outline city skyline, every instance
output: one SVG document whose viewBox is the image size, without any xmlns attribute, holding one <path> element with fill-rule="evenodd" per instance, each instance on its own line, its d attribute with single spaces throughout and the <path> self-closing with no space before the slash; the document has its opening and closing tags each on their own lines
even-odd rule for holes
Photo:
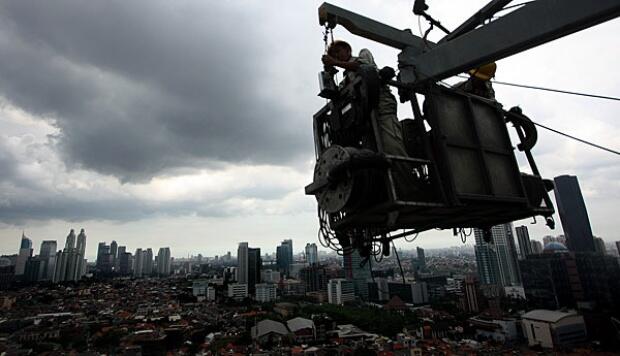
<svg viewBox="0 0 620 356">
<path fill-rule="evenodd" d="M 222 4 L 183 3 L 172 16 L 165 1 L 150 3 L 152 21 L 144 19 L 140 5 L 128 2 L 74 5 L 64 1 L 32 7 L 25 2 L 6 2 L 0 10 L 0 49 L 6 58 L 0 65 L 0 205 L 0 251 L 15 251 L 16 239 L 24 228 L 37 241 L 62 239 L 70 226 L 87 228 L 94 241 L 123 240 L 132 251 L 146 239 L 151 246 L 171 246 L 178 257 L 194 251 L 213 253 L 230 250 L 250 236 L 254 245 L 263 249 L 289 237 L 297 247 L 317 240 L 316 202 L 302 191 L 311 180 L 314 156 L 311 115 L 324 104 L 317 95 L 316 73 L 323 68 L 319 58 L 325 49 L 315 13 L 320 1 L 278 5 L 286 19 L 272 22 L 273 9 L 266 4 Z M 499 61 L 496 80 L 614 96 L 618 89 L 614 74 L 618 49 L 610 46 L 620 28 L 620 22 L 614 20 Z M 609 242 L 619 240 L 617 220 L 611 215 L 620 198 L 618 158 L 540 129 L 534 154 L 542 176 L 578 175 L 594 234 Z M 494 85 L 497 99 L 507 107 L 521 105 L 525 114 L 537 122 L 614 149 L 620 132 L 615 120 L 616 102 Z M 386 6 L 370 1 L 333 1 L 337 5 L 401 28 L 411 28 L 418 33 L 408 3 Z M 446 27 L 454 28 L 487 2 L 482 0 L 456 4 L 436 2 L 432 9 Z M 379 65 L 397 67 L 395 50 L 361 39 L 337 26 L 334 37 L 350 41 L 356 51 L 368 47 Z M 457 244 L 450 231 L 428 231 L 417 238 L 426 249 Z M 530 234 L 534 239 L 547 234 L 562 234 L 562 227 L 550 231 L 539 221 L 530 227 Z M 122 13 L 122 24 L 135 23 L 131 30 L 106 20 Z M 401 104 L 398 118 L 411 117 L 410 107 Z M 236 20 L 237 31 L 223 31 L 232 19 Z M 588 76 L 574 76 L 575 68 L 587 68 Z M 428 37 L 435 42 L 442 34 L 436 28 Z M 215 14 L 212 21 L 203 21 L 205 14 Z M 243 97 L 243 106 L 230 100 Z M 252 65 L 244 59 L 252 52 Z M 88 245 L 88 255 L 92 257 L 93 245 Z M 101 39 L 93 49 L 92 38 Z M 135 43 L 144 44 L 137 53 Z M 452 78 L 445 81 L 453 83 L 462 79 Z M 530 224 L 528 219 L 514 225 Z"/>
</svg>

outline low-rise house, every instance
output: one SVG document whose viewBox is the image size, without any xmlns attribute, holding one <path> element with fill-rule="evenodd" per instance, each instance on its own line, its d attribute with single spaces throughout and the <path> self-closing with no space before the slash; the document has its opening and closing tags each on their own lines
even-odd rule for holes
<svg viewBox="0 0 620 356">
<path fill-rule="evenodd" d="M 568 312 L 537 309 L 539 310 L 533 310 L 522 315 L 523 334 L 527 337 L 529 346 L 539 345 L 544 348 L 553 348 L 577 344 L 586 341 L 587 336 L 585 323 L 583 317 L 575 312 Z"/>
<path fill-rule="evenodd" d="M 280 343 L 289 336 L 289 332 L 287 328 L 284 324 L 270 319 L 259 321 L 256 326 L 252 327 L 251 331 L 252 339 L 263 345 L 268 344 L 278 344 Z"/>
<path fill-rule="evenodd" d="M 315 326 L 313 321 L 305 318 L 298 317 L 287 321 L 287 325 L 294 338 L 297 343 L 307 343 L 315 340 L 316 336 L 316 331 Z"/>
</svg>

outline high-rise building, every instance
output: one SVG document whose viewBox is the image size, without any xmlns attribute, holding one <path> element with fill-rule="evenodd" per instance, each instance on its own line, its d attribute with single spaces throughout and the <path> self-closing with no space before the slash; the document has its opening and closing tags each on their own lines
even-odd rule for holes
<svg viewBox="0 0 620 356">
<path fill-rule="evenodd" d="M 260 284 L 256 284 L 255 300 L 262 303 L 266 303 L 271 302 L 276 300 L 276 285 L 268 283 L 262 283 Z"/>
<path fill-rule="evenodd" d="M 84 254 L 86 242 L 86 236 L 83 228 L 80 233 L 80 234 L 77 238 L 77 246 L 76 243 L 76 238 L 74 230 L 72 228 L 66 240 L 64 251 L 59 251 L 56 256 L 56 263 L 53 281 L 56 283 L 66 281 L 78 281 L 86 272 L 86 261 L 84 258 Z"/>
<path fill-rule="evenodd" d="M 531 245 L 530 243 L 532 254 L 539 254 L 543 252 L 543 244 L 539 241 L 535 240 L 531 240 Z"/>
<path fill-rule="evenodd" d="M 475 276 L 466 276 L 463 286 L 465 294 L 466 310 L 471 313 L 477 313 L 481 311 L 481 293 L 479 283 Z"/>
<path fill-rule="evenodd" d="M 113 240 L 110 245 L 110 251 L 112 263 L 112 267 L 116 274 L 117 270 L 118 260 L 118 245 L 116 241 L 114 240 Z"/>
<path fill-rule="evenodd" d="M 568 249 L 577 252 L 595 252 L 593 236 L 589 220 L 585 203 L 576 176 L 563 175 L 554 178 L 556 201 L 564 233 L 566 236 Z"/>
<path fill-rule="evenodd" d="M 249 267 L 248 264 L 248 252 L 249 248 L 247 242 L 241 242 L 238 247 L 237 258 L 237 264 L 238 268 L 237 273 L 237 282 L 240 284 L 248 284 Z"/>
<path fill-rule="evenodd" d="M 277 246 L 276 253 L 276 261 L 278 268 L 283 275 L 290 276 L 290 267 L 293 262 L 293 248 L 292 239 L 282 241 L 281 245 Z"/>
<path fill-rule="evenodd" d="M 342 305 L 347 302 L 354 301 L 355 297 L 354 291 L 355 289 L 353 281 L 345 279 L 331 279 L 328 283 L 328 303 L 333 304 Z"/>
<path fill-rule="evenodd" d="M 132 274 L 132 266 L 133 262 L 131 253 L 125 252 L 123 252 L 119 254 L 119 273 L 122 275 L 128 275 Z"/>
<path fill-rule="evenodd" d="M 137 248 L 135 252 L 135 255 L 133 263 L 133 276 L 137 278 L 142 277 L 144 273 L 144 254 L 142 248 Z"/>
<path fill-rule="evenodd" d="M 300 278 L 305 284 L 305 288 L 306 292 L 325 291 L 327 286 L 328 278 L 326 268 L 317 264 L 312 264 L 307 266 L 300 271 Z"/>
<path fill-rule="evenodd" d="M 32 282 L 36 282 L 40 281 L 44 279 L 45 267 L 47 260 L 40 257 L 30 257 L 26 263 L 24 274 L 23 276 L 25 281 Z"/>
<path fill-rule="evenodd" d="M 480 279 L 483 284 L 492 284 L 502 286 L 520 285 L 520 276 L 517 261 L 517 257 L 516 248 L 512 231 L 512 224 L 503 224 L 491 227 L 492 242 L 488 243 L 484 241 L 483 235 L 483 231 L 479 229 L 474 229 L 475 239 L 476 243 L 475 250 L 478 272 Z"/>
<path fill-rule="evenodd" d="M 76 248 L 76 237 L 74 229 L 71 229 L 70 232 L 66 238 L 65 248 L 62 250 L 68 250 Z"/>
<path fill-rule="evenodd" d="M 403 302 L 411 304 L 423 304 L 428 303 L 428 290 L 426 282 L 409 282 L 405 283 L 399 282 L 388 282 L 388 290 L 391 298 L 397 295 Z"/>
<path fill-rule="evenodd" d="M 248 277 L 247 281 L 248 287 L 248 291 L 251 295 L 255 293 L 255 286 L 261 282 L 261 273 L 262 263 L 261 252 L 260 248 L 248 248 L 247 255 L 248 253 Z"/>
<path fill-rule="evenodd" d="M 308 243 L 305 248 L 306 262 L 310 265 L 317 264 L 318 262 L 318 252 L 317 245 L 314 243 Z"/>
<path fill-rule="evenodd" d="M 519 226 L 515 228 L 518 241 L 520 256 L 521 259 L 525 259 L 528 256 L 532 254 L 531 243 L 527 226 Z"/>
<path fill-rule="evenodd" d="M 348 248 L 343 251 L 343 265 L 345 278 L 353 281 L 355 289 L 355 294 L 364 300 L 368 300 L 369 295 L 368 292 L 368 280 L 371 279 L 371 272 L 367 264 L 362 265 L 363 261 L 357 249 Z"/>
<path fill-rule="evenodd" d="M 78 263 L 78 270 L 79 278 L 86 274 L 87 270 L 87 263 L 85 255 L 86 247 L 86 238 L 85 230 L 82 228 L 77 238 L 77 243 L 76 248 L 77 252 L 80 256 Z"/>
<path fill-rule="evenodd" d="M 26 237 L 23 231 L 22 238 L 20 244 L 20 248 L 17 257 L 15 268 L 15 275 L 18 276 L 23 275 L 25 271 L 25 267 L 28 260 L 32 255 L 32 241 Z"/>
<path fill-rule="evenodd" d="M 418 262 L 420 267 L 423 269 L 427 266 L 426 265 L 425 253 L 424 249 L 420 247 L 416 247 L 417 257 Z"/>
<path fill-rule="evenodd" d="M 620 241 L 617 241 L 615 242 L 616 246 L 616 247 L 618 251 L 619 256 L 620 254 Z"/>
<path fill-rule="evenodd" d="M 156 259 L 157 263 L 157 271 L 159 275 L 169 275 L 171 272 L 171 252 L 169 246 L 164 248 L 160 248 Z"/>
<path fill-rule="evenodd" d="M 96 265 L 98 272 L 108 273 L 112 272 L 113 264 L 113 257 L 111 253 L 111 246 L 106 244 L 105 242 L 100 242 L 98 246 Z"/>
<path fill-rule="evenodd" d="M 568 251 L 565 247 L 557 243 L 551 243 L 546 246 L 543 254 L 529 256 L 526 260 L 520 261 L 523 277 L 524 289 L 528 303 L 534 308 L 554 309 L 584 307 L 590 309 L 599 309 L 603 311 L 617 311 L 620 307 L 620 281 L 617 277 L 620 273 L 620 266 L 617 258 L 610 256 L 603 256 L 590 252 L 585 253 Z"/>
<path fill-rule="evenodd" d="M 42 275 L 42 280 L 53 280 L 55 269 L 56 258 L 57 248 L 57 242 L 54 240 L 44 240 L 41 244 L 39 255 L 39 257 L 45 261 L 44 265 L 44 269 Z"/>
<path fill-rule="evenodd" d="M 153 257 L 154 259 L 152 248 L 148 248 L 144 251 L 143 252 L 144 256 L 143 261 L 143 274 L 146 276 L 150 276 L 153 272 Z"/>
<path fill-rule="evenodd" d="M 594 241 L 595 251 L 597 254 L 603 255 L 607 254 L 607 251 L 605 243 L 603 239 L 599 237 L 594 237 Z"/>
</svg>

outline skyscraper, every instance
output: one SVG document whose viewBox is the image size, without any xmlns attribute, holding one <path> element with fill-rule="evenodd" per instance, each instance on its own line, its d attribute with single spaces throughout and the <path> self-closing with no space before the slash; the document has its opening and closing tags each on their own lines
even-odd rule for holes
<svg viewBox="0 0 620 356">
<path fill-rule="evenodd" d="M 81 230 L 77 245 L 75 243 L 76 238 L 74 230 L 72 228 L 66 240 L 64 251 L 57 252 L 56 263 L 53 281 L 55 282 L 72 281 L 77 281 L 86 273 L 86 262 L 84 258 L 84 254 L 86 242 L 86 236 L 83 229 Z"/>
<path fill-rule="evenodd" d="M 617 241 L 615 242 L 616 246 L 616 247 L 618 251 L 619 256 L 620 254 L 620 241 Z"/>
<path fill-rule="evenodd" d="M 483 238 L 483 231 L 479 229 L 474 229 L 475 239 L 476 243 L 475 248 L 475 252 L 479 277 L 483 284 L 493 284 L 503 286 L 520 285 L 520 277 L 517 262 L 517 255 L 512 232 L 512 223 L 494 226 L 491 230 L 492 234 L 492 243 L 485 242 Z"/>
<path fill-rule="evenodd" d="M 144 260 L 144 256 L 143 251 L 141 248 L 137 248 L 135 252 L 135 254 L 133 266 L 133 276 L 137 278 L 141 277 L 143 276 Z"/>
<path fill-rule="evenodd" d="M 82 228 L 77 238 L 77 243 L 76 248 L 77 252 L 80 256 L 78 263 L 78 270 L 79 278 L 86 274 L 87 270 L 87 263 L 85 255 L 86 245 L 86 237 L 85 230 Z"/>
<path fill-rule="evenodd" d="M 293 248 L 292 239 L 282 241 L 281 245 L 277 247 L 276 252 L 276 260 L 278 268 L 283 275 L 290 276 L 290 266 L 293 262 Z"/>
<path fill-rule="evenodd" d="M 15 275 L 19 276 L 24 274 L 27 260 L 32 256 L 32 241 L 26 237 L 23 231 L 19 250 L 16 262 L 15 271 Z"/>
<path fill-rule="evenodd" d="M 41 244 L 39 255 L 39 257 L 45 261 L 42 274 L 42 280 L 53 280 L 55 269 L 56 258 L 57 248 L 57 242 L 54 240 L 44 240 Z"/>
<path fill-rule="evenodd" d="M 317 245 L 314 243 L 308 243 L 305 248 L 306 262 L 310 265 L 317 264 L 318 262 L 318 252 Z"/>
<path fill-rule="evenodd" d="M 110 251 L 112 263 L 113 270 L 114 269 L 116 273 L 118 271 L 116 271 L 118 264 L 118 245 L 116 241 L 114 240 L 113 240 L 110 245 Z"/>
<path fill-rule="evenodd" d="M 354 281 L 355 294 L 359 296 L 364 300 L 368 300 L 368 281 L 371 277 L 370 269 L 368 265 L 362 265 L 362 259 L 357 249 L 348 248 L 343 251 L 343 266 L 345 274 L 345 278 Z"/>
<path fill-rule="evenodd" d="M 163 247 L 159 249 L 156 261 L 157 261 L 157 271 L 159 275 L 169 275 L 171 272 L 171 253 L 169 247 Z"/>
<path fill-rule="evenodd" d="M 416 247 L 417 257 L 417 261 L 420 268 L 424 269 L 426 268 L 426 264 L 425 253 L 424 249 L 420 247 Z"/>
<path fill-rule="evenodd" d="M 520 258 L 523 259 L 532 254 L 532 252 L 530 240 L 528 230 L 526 226 L 519 226 L 515 228 L 519 246 Z"/>
<path fill-rule="evenodd" d="M 255 286 L 261 282 L 261 269 L 262 265 L 261 252 L 260 248 L 248 248 L 248 282 L 247 280 L 248 287 L 248 291 L 251 295 L 255 293 Z"/>
<path fill-rule="evenodd" d="M 70 249 L 74 249 L 76 246 L 76 237 L 74 229 L 71 229 L 69 235 L 66 237 L 65 250 Z"/>
<path fill-rule="evenodd" d="M 248 242 L 241 242 L 238 247 L 237 258 L 237 264 L 238 268 L 237 273 L 238 271 L 237 282 L 240 284 L 248 284 Z"/>
<path fill-rule="evenodd" d="M 568 249 L 577 252 L 595 252 L 593 236 L 584 200 L 576 176 L 563 175 L 554 178 L 555 188 L 554 192 L 563 229 L 566 236 Z"/>
<path fill-rule="evenodd" d="M 147 248 L 144 252 L 143 250 L 144 256 L 144 262 L 143 260 L 144 265 L 143 272 L 145 276 L 150 276 L 153 272 L 153 252 L 151 248 Z"/>
</svg>

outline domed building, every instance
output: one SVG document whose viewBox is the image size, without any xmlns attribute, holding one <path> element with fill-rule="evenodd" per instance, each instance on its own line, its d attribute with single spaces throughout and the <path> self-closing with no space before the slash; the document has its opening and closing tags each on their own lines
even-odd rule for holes
<svg viewBox="0 0 620 356">
<path fill-rule="evenodd" d="M 553 241 L 548 243 L 544 246 L 543 253 L 565 253 L 569 252 L 568 248 L 563 244 L 561 242 Z"/>
</svg>

